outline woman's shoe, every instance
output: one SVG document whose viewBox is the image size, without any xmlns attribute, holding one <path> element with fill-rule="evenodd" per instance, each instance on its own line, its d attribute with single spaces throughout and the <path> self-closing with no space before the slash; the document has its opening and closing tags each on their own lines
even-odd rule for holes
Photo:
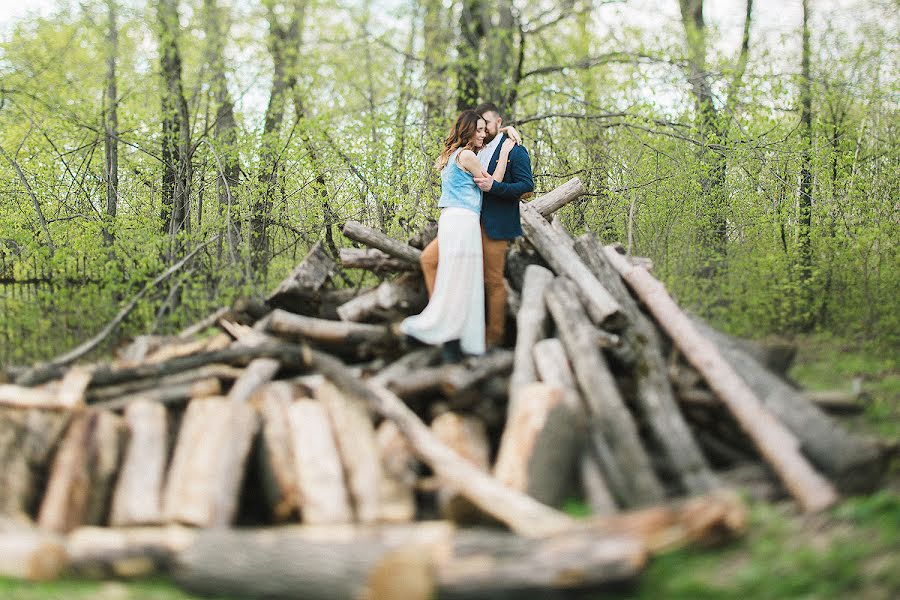
<svg viewBox="0 0 900 600">
<path fill-rule="evenodd" d="M 456 339 L 445 342 L 442 346 L 442 362 L 445 364 L 452 364 L 462 362 L 464 358 L 459 339 Z"/>
</svg>

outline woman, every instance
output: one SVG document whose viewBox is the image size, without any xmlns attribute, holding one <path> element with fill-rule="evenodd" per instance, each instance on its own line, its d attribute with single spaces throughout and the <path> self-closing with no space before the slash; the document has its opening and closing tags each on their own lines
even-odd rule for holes
<svg viewBox="0 0 900 600">
<path fill-rule="evenodd" d="M 442 209 L 438 224 L 438 245 L 440 258 L 433 292 L 428 304 L 421 314 L 405 319 L 401 325 L 401 332 L 428 344 L 458 343 L 463 353 L 477 355 L 485 353 L 485 323 L 484 290 L 480 216 L 482 193 L 472 178 L 477 174 L 487 176 L 476 154 L 483 144 L 486 133 L 485 120 L 472 110 L 466 110 L 459 115 L 434 166 L 441 171 L 441 196 L 438 207 Z M 502 147 L 496 170 L 492 177 L 497 181 L 502 181 L 514 142 L 507 139 Z"/>
</svg>

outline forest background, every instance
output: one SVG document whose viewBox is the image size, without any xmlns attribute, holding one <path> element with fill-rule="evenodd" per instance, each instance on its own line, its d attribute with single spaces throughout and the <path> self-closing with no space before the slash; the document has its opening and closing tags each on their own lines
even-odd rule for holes
<svg viewBox="0 0 900 600">
<path fill-rule="evenodd" d="M 384 0 L 80 0 L 41 0 L 38 12 L 10 6 L 0 27 L 0 364 L 27 362 L 56 355 L 99 331 L 125 303 L 170 266 L 199 248 L 187 267 L 144 296 L 116 335 L 175 331 L 240 296 L 264 295 L 321 239 L 332 253 L 349 242 L 340 235 L 340 224 L 353 218 L 405 240 L 437 215 L 438 179 L 431 165 L 457 111 L 489 99 L 524 136 L 540 194 L 578 175 L 588 193 L 560 213 L 572 233 L 590 230 L 654 260 L 654 269 L 682 303 L 736 334 L 758 336 L 816 331 L 869 341 L 890 352 L 900 347 L 900 244 L 898 110 L 899 5 L 893 0 Z M 364 285 L 357 275 L 340 274 L 339 285 Z"/>
</svg>

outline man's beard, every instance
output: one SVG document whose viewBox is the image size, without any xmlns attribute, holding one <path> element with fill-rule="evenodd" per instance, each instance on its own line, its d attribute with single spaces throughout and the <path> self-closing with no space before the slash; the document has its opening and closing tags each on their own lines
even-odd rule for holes
<svg viewBox="0 0 900 600">
<path fill-rule="evenodd" d="M 497 133 L 492 134 L 490 133 L 486 133 L 483 143 L 483 147 L 488 145 L 497 135 Z"/>
</svg>

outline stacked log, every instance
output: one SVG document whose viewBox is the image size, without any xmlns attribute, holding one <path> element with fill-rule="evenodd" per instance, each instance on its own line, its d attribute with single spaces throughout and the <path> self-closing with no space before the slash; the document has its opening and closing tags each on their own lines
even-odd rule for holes
<svg viewBox="0 0 900 600">
<path fill-rule="evenodd" d="M 852 433 L 783 377 L 784 353 L 767 354 L 687 316 L 650 273 L 648 260 L 624 255 L 589 234 L 575 240 L 552 214 L 584 192 L 577 178 L 521 207 L 524 235 L 509 256 L 510 318 L 517 332 L 511 346 L 447 365 L 436 348 L 417 347 L 399 334 L 398 321 L 423 309 L 425 294 L 418 259 L 434 228 L 422 232 L 412 246 L 352 220 L 342 227 L 350 246 L 334 257 L 319 243 L 265 299 L 243 300 L 221 309 L 174 337 L 141 336 L 112 362 L 66 368 L 55 363 L 22 371 L 20 380 L 0 385 L 0 513 L 28 526 L 0 530 L 0 573 L 25 578 L 53 577 L 63 569 L 89 576 L 137 576 L 170 568 L 184 586 L 204 593 L 275 597 L 352 597 L 516 597 L 524 590 L 565 590 L 634 578 L 651 555 L 672 547 L 737 534 L 746 526 L 745 507 L 722 487 L 739 471 L 753 470 L 755 482 L 787 489 L 807 511 L 828 507 L 840 493 L 874 487 L 886 465 L 879 444 Z M 341 289 L 334 276 L 339 269 L 360 271 L 372 285 Z M 574 519 L 558 509 L 574 499 L 594 514 L 587 520 Z M 260 531 L 232 529 L 237 526 L 280 526 Z M 488 522 L 494 530 L 469 527 Z"/>
</svg>

